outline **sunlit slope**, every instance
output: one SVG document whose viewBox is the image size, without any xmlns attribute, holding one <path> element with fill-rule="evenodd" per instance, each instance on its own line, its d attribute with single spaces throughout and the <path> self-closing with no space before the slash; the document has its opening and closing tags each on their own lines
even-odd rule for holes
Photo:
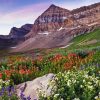
<svg viewBox="0 0 100 100">
<path fill-rule="evenodd" d="M 92 32 L 81 35 L 76 37 L 71 41 L 72 43 L 73 44 L 69 46 L 68 49 L 69 50 L 76 49 L 80 49 L 89 48 L 96 47 L 100 46 L 100 29 L 98 29 Z"/>
</svg>

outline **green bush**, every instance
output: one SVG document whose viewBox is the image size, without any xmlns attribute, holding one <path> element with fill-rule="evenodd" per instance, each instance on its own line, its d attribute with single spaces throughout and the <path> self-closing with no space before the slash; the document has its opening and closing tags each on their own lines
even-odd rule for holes
<svg viewBox="0 0 100 100">
<path fill-rule="evenodd" d="M 52 89 L 51 96 L 47 97 L 40 97 L 40 100 L 93 100 L 99 98 L 100 100 L 100 68 L 97 70 L 94 66 L 92 67 L 87 67 L 86 69 L 82 70 L 77 70 L 76 68 L 72 70 L 67 71 L 69 72 L 65 72 L 63 73 L 59 72 L 54 79 L 54 80 L 51 81 L 50 84 L 52 87 Z"/>
</svg>

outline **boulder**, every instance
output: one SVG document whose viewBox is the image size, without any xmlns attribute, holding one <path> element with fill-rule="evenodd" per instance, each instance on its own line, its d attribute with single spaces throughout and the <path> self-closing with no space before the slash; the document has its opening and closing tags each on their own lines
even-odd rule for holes
<svg viewBox="0 0 100 100">
<path fill-rule="evenodd" d="M 17 90 L 17 94 L 20 98 L 21 90 L 21 88 L 24 88 L 23 93 L 25 96 L 26 97 L 31 96 L 29 97 L 33 100 L 38 100 L 39 98 L 39 96 L 40 90 L 43 94 L 45 91 L 45 95 L 49 96 L 51 91 L 51 90 L 50 86 L 48 89 L 48 87 L 50 80 L 52 80 L 53 79 L 55 75 L 51 73 L 46 75 L 45 75 L 41 77 L 37 78 L 32 81 L 30 81 L 20 84 L 16 86 Z"/>
</svg>

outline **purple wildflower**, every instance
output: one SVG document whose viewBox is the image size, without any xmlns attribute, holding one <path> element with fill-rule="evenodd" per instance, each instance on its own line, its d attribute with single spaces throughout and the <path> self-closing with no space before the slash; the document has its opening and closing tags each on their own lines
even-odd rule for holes
<svg viewBox="0 0 100 100">
<path fill-rule="evenodd" d="M 0 96 L 4 95 L 2 94 L 4 93 L 0 92 Z"/>
<path fill-rule="evenodd" d="M 10 93 L 8 93 L 8 96 L 11 97 L 13 95 Z"/>
<path fill-rule="evenodd" d="M 12 85 L 11 90 L 14 94 L 15 90 L 15 89 Z"/>
<path fill-rule="evenodd" d="M 23 92 L 24 88 L 22 88 L 24 87 L 20 88 L 21 92 Z"/>
<path fill-rule="evenodd" d="M 31 100 L 30 95 L 29 97 L 28 95 L 27 100 Z"/>
<path fill-rule="evenodd" d="M 24 97 L 25 99 L 25 94 L 24 96 L 23 92 L 20 93 L 20 98 L 23 100 Z"/>
</svg>

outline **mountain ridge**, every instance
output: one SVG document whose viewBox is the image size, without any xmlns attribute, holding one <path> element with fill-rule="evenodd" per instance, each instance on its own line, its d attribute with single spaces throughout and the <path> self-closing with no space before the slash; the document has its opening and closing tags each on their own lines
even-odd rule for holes
<svg viewBox="0 0 100 100">
<path fill-rule="evenodd" d="M 18 44 L 19 42 L 24 41 L 24 37 L 28 32 L 29 34 L 30 29 L 31 31 L 32 25 L 33 24 L 26 24 L 20 27 L 21 28 L 17 28 L 15 27 L 11 28 L 9 35 L 0 35 L 0 49 L 4 49 L 7 48 L 12 47 Z"/>
<path fill-rule="evenodd" d="M 24 40 L 23 42 L 18 45 L 17 45 L 15 49 L 12 50 L 16 51 L 20 51 L 32 49 L 37 48 L 45 48 L 60 47 L 61 45 L 65 45 L 73 38 L 79 35 L 92 31 L 97 28 L 100 28 L 100 3 L 96 3 L 91 5 L 82 7 L 72 10 L 71 11 L 64 8 L 59 7 L 53 4 L 46 10 L 35 20 L 33 25 L 32 26 L 32 27 L 27 34 L 23 36 Z"/>
</svg>

